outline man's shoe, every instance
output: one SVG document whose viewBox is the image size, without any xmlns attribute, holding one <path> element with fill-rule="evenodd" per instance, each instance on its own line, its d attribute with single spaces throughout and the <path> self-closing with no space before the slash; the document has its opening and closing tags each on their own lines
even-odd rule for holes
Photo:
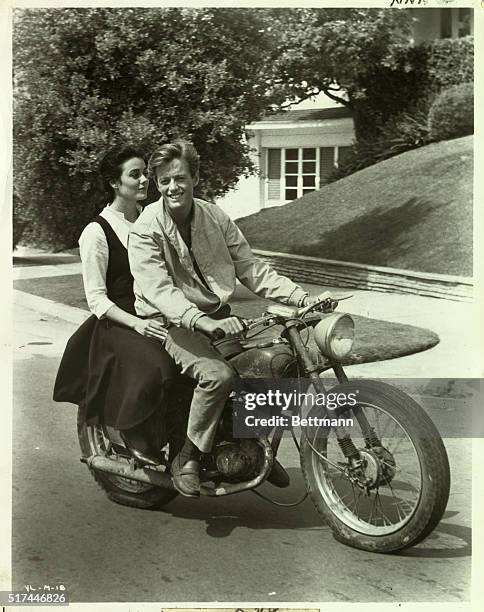
<svg viewBox="0 0 484 612">
<path fill-rule="evenodd" d="M 121 437 L 128 451 L 138 465 L 159 466 L 162 459 L 161 454 L 153 449 L 141 449 L 138 444 L 133 444 L 134 440 L 133 441 L 127 432 L 131 430 L 120 431 Z"/>
<path fill-rule="evenodd" d="M 171 467 L 172 479 L 175 489 L 181 494 L 187 497 L 199 497 L 200 493 L 200 480 L 199 476 L 200 464 L 198 459 L 190 459 L 183 464 L 179 453 L 173 461 Z"/>
<path fill-rule="evenodd" d="M 289 476 L 286 471 L 280 463 L 275 458 L 273 467 L 266 480 L 273 485 L 280 488 L 285 488 L 290 485 L 290 480 Z"/>
</svg>

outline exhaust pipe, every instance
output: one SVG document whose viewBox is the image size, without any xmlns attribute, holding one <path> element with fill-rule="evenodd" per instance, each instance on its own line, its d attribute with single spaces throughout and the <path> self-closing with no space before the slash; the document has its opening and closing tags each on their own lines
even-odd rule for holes
<svg viewBox="0 0 484 612">
<path fill-rule="evenodd" d="M 136 468 L 131 468 L 128 464 L 122 463 L 101 455 L 93 455 L 88 457 L 81 457 L 81 462 L 85 463 L 89 468 L 121 477 L 141 482 L 147 484 L 167 489 L 175 490 L 170 474 L 165 471 L 161 471 L 154 467 Z M 201 481 L 200 490 L 200 494 L 204 496 L 217 497 L 225 496 L 256 488 L 260 484 L 264 481 L 269 474 L 274 464 L 273 453 L 270 443 L 265 439 L 256 440 L 264 452 L 264 460 L 262 468 L 259 474 L 254 478 L 247 482 L 223 485 L 219 484 L 214 487 L 206 486 Z"/>
<path fill-rule="evenodd" d="M 171 477 L 166 471 L 160 471 L 156 468 L 132 468 L 128 465 L 101 455 L 93 455 L 89 457 L 81 457 L 81 462 L 85 463 L 89 468 L 121 477 L 163 488 L 174 489 Z"/>
</svg>

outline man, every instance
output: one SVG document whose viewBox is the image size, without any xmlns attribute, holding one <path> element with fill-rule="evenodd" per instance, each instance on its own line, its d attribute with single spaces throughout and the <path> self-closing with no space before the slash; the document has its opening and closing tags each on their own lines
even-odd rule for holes
<svg viewBox="0 0 484 612">
<path fill-rule="evenodd" d="M 223 315 L 229 310 L 227 304 L 234 292 L 237 279 L 256 294 L 275 301 L 298 306 L 306 305 L 308 295 L 303 289 L 256 258 L 236 224 L 216 205 L 194 198 L 193 191 L 199 180 L 199 157 L 193 145 L 182 140 L 161 146 L 153 153 L 147 166 L 161 195 L 160 200 L 146 207 L 132 228 L 129 240 L 129 261 L 135 281 L 136 309 L 141 317 L 164 315 L 169 326 L 165 348 L 185 373 L 197 382 L 190 410 L 186 442 L 172 465 L 173 482 L 179 492 L 187 496 L 199 496 L 199 454 L 211 451 L 217 424 L 227 399 L 233 388 L 234 370 L 212 346 L 209 337 L 218 328 L 231 335 L 240 333 L 244 328 L 237 317 Z"/>
</svg>

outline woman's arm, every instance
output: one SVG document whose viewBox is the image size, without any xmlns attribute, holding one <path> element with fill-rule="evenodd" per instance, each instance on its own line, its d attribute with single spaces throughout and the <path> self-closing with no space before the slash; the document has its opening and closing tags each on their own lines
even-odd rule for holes
<svg viewBox="0 0 484 612">
<path fill-rule="evenodd" d="M 164 342 L 168 333 L 166 328 L 161 323 L 155 319 L 142 319 L 125 311 L 114 304 L 105 314 L 106 317 L 116 322 L 124 325 L 134 330 L 140 334 L 148 337 L 152 337 Z"/>
<path fill-rule="evenodd" d="M 93 314 L 100 319 L 106 317 L 113 321 L 124 325 L 147 337 L 153 337 L 162 341 L 166 340 L 167 331 L 159 321 L 142 319 L 123 310 L 114 304 L 107 296 L 106 277 L 109 255 L 109 251 L 105 235 L 99 224 L 90 222 L 81 235 L 79 241 L 84 289 L 89 308 Z"/>
</svg>

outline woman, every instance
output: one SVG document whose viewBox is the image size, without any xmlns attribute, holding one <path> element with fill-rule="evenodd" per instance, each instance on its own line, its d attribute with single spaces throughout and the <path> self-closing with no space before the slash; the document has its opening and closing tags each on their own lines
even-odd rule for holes
<svg viewBox="0 0 484 612">
<path fill-rule="evenodd" d="M 129 268 L 127 249 L 128 234 L 139 213 L 139 203 L 147 197 L 148 180 L 145 163 L 141 152 L 130 146 L 116 146 L 105 155 L 100 166 L 100 172 L 111 202 L 83 231 L 79 240 L 84 288 L 89 308 L 93 314 L 69 340 L 58 371 L 54 391 L 54 401 L 68 401 L 79 404 L 89 425 L 101 422 L 118 430 L 132 456 L 141 464 L 158 465 L 161 457 L 154 441 L 155 437 L 149 426 L 150 419 L 160 407 L 164 392 L 174 374 L 174 364 L 162 346 L 168 332 L 159 320 L 138 318 L 134 308 L 133 278 Z"/>
</svg>

